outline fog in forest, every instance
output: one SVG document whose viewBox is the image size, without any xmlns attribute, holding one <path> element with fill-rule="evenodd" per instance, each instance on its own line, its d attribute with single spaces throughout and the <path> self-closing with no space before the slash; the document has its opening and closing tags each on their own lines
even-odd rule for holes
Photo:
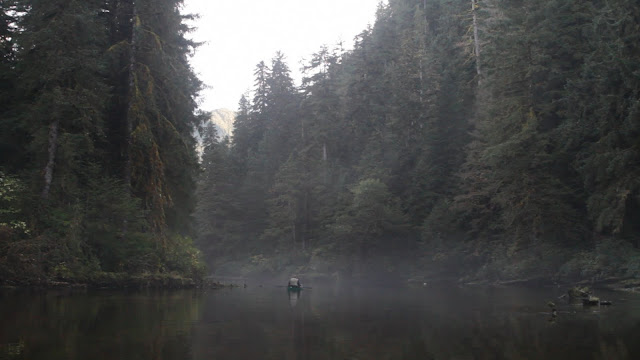
<svg viewBox="0 0 640 360">
<path fill-rule="evenodd" d="M 12 0 L 2 2 L 0 117 L 0 274 L 5 284 L 72 283 L 120 284 L 124 281 L 184 281 L 195 284 L 210 276 L 269 277 L 280 279 L 299 273 L 310 279 L 355 279 L 395 282 L 453 280 L 461 283 L 633 281 L 640 275 L 639 120 L 638 5 L 631 1 L 502 2 L 490 0 L 395 0 L 379 5 L 371 26 L 363 28 L 348 47 L 319 45 L 303 64 L 301 81 L 293 81 L 291 68 L 300 66 L 281 51 L 255 64 L 250 92 L 238 95 L 238 108 L 206 113 L 197 107 L 204 85 L 188 62 L 199 46 L 189 38 L 179 1 L 51 1 L 34 3 Z M 210 121 L 234 113 L 233 129 L 216 125 Z"/>
<path fill-rule="evenodd" d="M 285 52 L 275 52 L 247 71 L 249 92 L 237 95 L 237 108 L 204 111 L 201 107 L 207 86 L 192 65 L 198 47 L 183 0 L 1 0 L 0 9 L 0 303 L 0 359 L 508 359 L 639 359 L 640 315 L 640 151 L 640 6 L 636 0 L 510 0 L 391 0 L 379 4 L 373 21 L 346 46 L 318 45 L 302 64 Z M 287 24 L 297 36 L 296 22 L 283 17 L 260 19 Z M 230 69 L 210 63 L 211 70 L 227 75 Z M 219 51 L 216 55 L 236 60 L 239 53 Z M 251 50 L 246 41 L 236 47 Z"/>
</svg>

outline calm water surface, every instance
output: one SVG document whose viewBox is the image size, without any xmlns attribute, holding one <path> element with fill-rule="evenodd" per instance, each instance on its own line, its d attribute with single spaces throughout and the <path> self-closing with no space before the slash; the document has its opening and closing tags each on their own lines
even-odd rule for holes
<svg viewBox="0 0 640 360">
<path fill-rule="evenodd" d="M 640 296 L 635 294 L 596 292 L 600 297 L 615 301 L 612 307 L 585 308 L 555 300 L 563 293 L 563 289 L 480 288 L 476 287 L 362 288 L 344 288 L 333 286 L 315 286 L 298 294 L 289 294 L 283 287 L 255 285 L 244 288 L 202 291 L 147 292 L 63 291 L 38 292 L 0 291 L 0 359 L 327 359 L 640 359 Z M 551 319 L 546 303 L 554 299 L 559 307 L 559 317 Z"/>
</svg>

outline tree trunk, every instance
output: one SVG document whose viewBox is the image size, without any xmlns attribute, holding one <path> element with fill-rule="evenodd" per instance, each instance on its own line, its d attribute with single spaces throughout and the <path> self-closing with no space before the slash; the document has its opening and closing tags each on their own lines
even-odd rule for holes
<svg viewBox="0 0 640 360">
<path fill-rule="evenodd" d="M 327 184 L 328 180 L 328 161 L 327 163 L 328 158 L 327 151 L 327 147 L 326 143 L 327 142 L 323 143 L 322 157 L 323 161 L 323 170 L 324 184 Z"/>
<path fill-rule="evenodd" d="M 130 52 L 129 56 L 128 71 L 127 108 L 124 121 L 125 121 L 124 132 L 125 130 L 124 154 L 125 158 L 124 163 L 123 175 L 124 185 L 130 197 L 132 190 L 131 186 L 132 168 L 132 156 L 131 151 L 132 147 L 133 115 L 133 110 L 136 94 L 135 71 L 137 44 L 137 30 L 139 23 L 135 0 L 131 0 L 131 23 Z M 128 229 L 128 220 L 125 218 L 122 225 L 122 238 L 125 239 Z"/>
<path fill-rule="evenodd" d="M 296 233 L 297 229 L 296 225 L 296 221 L 294 220 L 292 223 L 292 229 L 293 249 L 296 249 L 297 245 L 297 240 Z"/>
<path fill-rule="evenodd" d="M 304 217 L 303 221 L 302 238 L 302 250 L 305 251 L 306 249 L 306 237 L 308 233 L 309 229 L 309 190 L 305 188 L 304 197 L 303 209 L 304 213 L 303 215 Z"/>
<path fill-rule="evenodd" d="M 474 43 L 474 52 L 475 56 L 476 70 L 478 77 L 480 82 L 481 71 L 480 54 L 480 48 L 478 32 L 477 10 L 478 8 L 478 0 L 471 0 L 472 10 L 473 31 Z"/>
<path fill-rule="evenodd" d="M 128 69 L 128 96 L 127 109 L 125 119 L 125 160 L 124 173 L 123 175 L 125 184 L 130 192 L 131 188 L 132 162 L 131 155 L 133 123 L 132 119 L 133 115 L 133 109 L 136 95 L 135 82 L 135 71 L 137 44 L 137 39 L 138 17 L 136 7 L 135 0 L 131 0 L 132 14 L 132 25 L 130 43 L 130 49 Z"/>
<path fill-rule="evenodd" d="M 41 195 L 43 199 L 47 199 L 49 195 L 51 185 L 53 176 L 53 172 L 55 164 L 55 160 L 57 148 L 57 144 L 59 124 L 59 120 L 56 120 L 50 125 L 48 141 L 49 145 L 48 148 L 48 161 L 46 166 L 44 170 L 44 178 L 45 184 Z"/>
</svg>

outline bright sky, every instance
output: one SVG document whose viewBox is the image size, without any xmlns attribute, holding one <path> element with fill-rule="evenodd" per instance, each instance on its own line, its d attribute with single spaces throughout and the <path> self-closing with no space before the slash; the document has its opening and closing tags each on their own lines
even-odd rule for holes
<svg viewBox="0 0 640 360">
<path fill-rule="evenodd" d="M 214 110 L 220 108 L 236 110 L 241 95 L 253 87 L 253 73 L 256 65 L 262 60 L 269 65 L 277 50 L 283 52 L 295 80 L 299 85 L 301 62 L 302 58 L 307 59 L 325 43 L 331 50 L 339 41 L 343 41 L 344 49 L 351 49 L 354 37 L 374 22 L 376 9 L 381 0 L 185 0 L 185 13 L 199 13 L 201 18 L 194 25 L 199 29 L 191 36 L 194 40 L 206 43 L 199 48 L 191 62 L 200 79 L 209 87 L 202 92 L 202 102 L 200 106 L 204 110 Z"/>
</svg>

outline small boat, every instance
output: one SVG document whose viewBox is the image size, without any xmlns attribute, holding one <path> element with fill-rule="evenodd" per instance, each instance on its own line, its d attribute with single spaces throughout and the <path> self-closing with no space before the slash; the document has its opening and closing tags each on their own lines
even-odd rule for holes
<svg viewBox="0 0 640 360">
<path fill-rule="evenodd" d="M 294 277 L 293 277 L 288 281 L 287 290 L 290 291 L 298 291 L 302 290 L 302 286 L 298 278 Z"/>
</svg>

